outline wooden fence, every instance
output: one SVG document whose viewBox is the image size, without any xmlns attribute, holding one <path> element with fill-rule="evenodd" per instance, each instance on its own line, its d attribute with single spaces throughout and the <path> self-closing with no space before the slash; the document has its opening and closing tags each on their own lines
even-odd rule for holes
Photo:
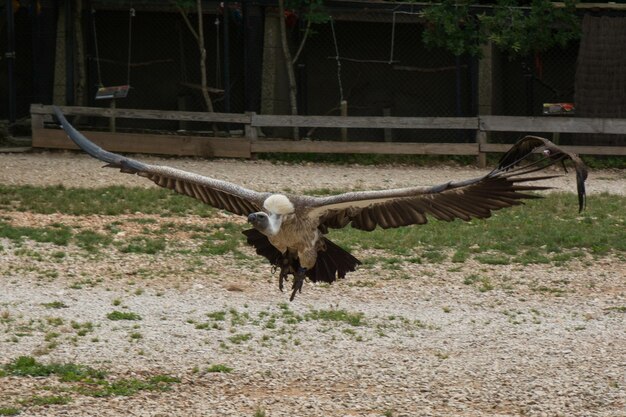
<svg viewBox="0 0 626 417">
<path fill-rule="evenodd" d="M 257 153 L 348 153 L 454 155 L 476 155 L 480 165 L 485 166 L 486 152 L 505 152 L 511 144 L 491 144 L 487 142 L 488 132 L 546 133 L 550 135 L 562 133 L 583 133 L 626 134 L 626 119 L 573 118 L 569 117 L 520 117 L 498 116 L 463 117 L 353 117 L 331 116 L 297 116 L 217 113 L 75 107 L 60 107 L 64 114 L 115 118 L 148 119 L 238 124 L 243 126 L 244 135 L 240 137 L 216 137 L 139 133 L 116 133 L 100 131 L 89 131 L 88 137 L 107 150 L 118 152 L 141 153 L 188 156 L 252 158 Z M 476 132 L 476 143 L 419 143 L 291 140 L 260 138 L 257 133 L 261 127 L 313 127 L 336 128 L 472 130 Z M 31 108 L 33 147 L 68 149 L 77 149 L 61 130 L 46 127 L 45 121 L 52 121 L 52 106 L 33 104 Z M 605 155 L 626 155 L 626 147 L 616 146 L 563 146 L 568 150 L 580 154 Z"/>
</svg>

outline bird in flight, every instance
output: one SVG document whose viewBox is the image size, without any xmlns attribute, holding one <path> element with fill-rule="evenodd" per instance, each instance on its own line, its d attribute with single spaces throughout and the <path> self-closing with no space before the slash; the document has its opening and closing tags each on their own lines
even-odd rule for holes
<svg viewBox="0 0 626 417">
<path fill-rule="evenodd" d="M 350 192 L 323 197 L 254 191 L 232 183 L 165 166 L 148 164 L 107 151 L 90 141 L 70 124 L 56 105 L 54 111 L 61 125 L 72 141 L 88 154 L 106 163 L 105 167 L 119 168 L 121 172 L 145 177 L 160 186 L 199 200 L 216 208 L 246 217 L 252 228 L 243 232 L 258 254 L 264 256 L 279 271 L 279 287 L 282 292 L 286 279 L 292 278 L 290 301 L 301 291 L 306 277 L 313 282 L 332 282 L 355 270 L 361 261 L 325 237 L 330 230 L 348 226 L 369 232 L 378 227 L 385 229 L 427 223 L 429 217 L 446 221 L 488 218 L 494 210 L 523 204 L 521 200 L 540 197 L 527 192 L 551 188 L 533 184 L 534 181 L 550 179 L 558 176 L 553 174 L 533 175 L 547 167 L 570 160 L 576 169 L 579 211 L 585 207 L 585 184 L 587 169 L 578 156 L 564 151 L 548 140 L 537 136 L 527 136 L 517 142 L 500 160 L 492 171 L 481 177 L 460 181 L 452 181 L 433 186 L 420 186 L 394 189 Z"/>
</svg>

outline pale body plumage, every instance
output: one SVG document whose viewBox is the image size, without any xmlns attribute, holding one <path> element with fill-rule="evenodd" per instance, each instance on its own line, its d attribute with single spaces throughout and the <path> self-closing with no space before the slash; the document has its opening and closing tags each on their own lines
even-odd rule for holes
<svg viewBox="0 0 626 417">
<path fill-rule="evenodd" d="M 282 291 L 283 280 L 290 275 L 294 276 L 291 299 L 301 290 L 305 276 L 314 281 L 334 282 L 356 268 L 361 262 L 323 236 L 331 229 L 349 226 L 369 232 L 379 226 L 383 229 L 425 223 L 429 217 L 446 221 L 457 219 L 488 218 L 494 210 L 521 204 L 520 199 L 539 198 L 524 191 L 545 189 L 549 187 L 521 184 L 530 181 L 552 178 L 527 175 L 567 159 L 572 160 L 576 168 L 580 210 L 584 207 L 585 197 L 584 181 L 587 175 L 585 166 L 577 156 L 563 151 L 546 139 L 528 136 L 519 141 L 504 155 L 495 169 L 482 177 L 427 187 L 412 187 L 399 189 L 353 192 L 323 197 L 278 194 L 254 191 L 234 184 L 169 167 L 150 165 L 106 151 L 94 144 L 69 124 L 59 109 L 54 107 L 55 114 L 70 138 L 81 148 L 92 156 L 126 173 L 135 174 L 149 179 L 158 185 L 197 199 L 217 208 L 246 216 L 254 228 L 243 232 L 259 254 L 267 258 L 276 268 L 280 268 L 279 285 Z M 542 150 L 539 161 L 531 161 L 535 150 Z"/>
</svg>

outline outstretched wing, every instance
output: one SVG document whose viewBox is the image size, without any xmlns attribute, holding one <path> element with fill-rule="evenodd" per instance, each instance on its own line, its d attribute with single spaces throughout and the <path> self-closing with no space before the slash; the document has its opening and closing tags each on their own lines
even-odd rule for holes
<svg viewBox="0 0 626 417">
<path fill-rule="evenodd" d="M 260 211 L 264 200 L 271 194 L 267 193 L 261 193 L 241 187 L 232 183 L 211 178 L 165 166 L 150 165 L 107 151 L 90 141 L 69 123 L 58 107 L 54 106 L 54 112 L 62 127 L 71 139 L 82 149 L 93 157 L 107 163 L 106 167 L 119 168 L 122 172 L 146 177 L 160 186 L 197 199 L 216 208 L 223 209 L 239 215 L 247 215 L 253 212 Z"/>
<path fill-rule="evenodd" d="M 524 183 L 552 178 L 557 175 L 534 176 L 530 174 L 568 159 L 572 161 L 576 169 L 579 201 L 579 211 L 585 206 L 585 193 L 584 182 L 587 176 L 586 167 L 577 155 L 567 153 L 546 139 L 528 136 L 519 141 L 503 156 L 495 169 L 483 177 L 456 182 L 450 182 L 430 187 L 415 187 L 389 190 L 354 192 L 325 197 L 305 197 L 305 205 L 310 207 L 308 216 L 318 220 L 321 228 L 340 228 L 350 224 L 355 228 L 370 231 L 379 226 L 384 229 L 409 225 L 426 223 L 428 214 L 439 220 L 451 221 L 458 218 L 468 221 L 473 218 L 488 218 L 492 211 L 520 204 L 522 199 L 540 198 L 538 195 L 526 193 L 530 191 L 548 189 L 547 187 Z"/>
</svg>

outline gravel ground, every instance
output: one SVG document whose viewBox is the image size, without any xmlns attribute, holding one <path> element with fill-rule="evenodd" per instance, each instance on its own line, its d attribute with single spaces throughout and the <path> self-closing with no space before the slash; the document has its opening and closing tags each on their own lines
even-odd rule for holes
<svg viewBox="0 0 626 417">
<path fill-rule="evenodd" d="M 17 406 L 24 416 L 253 416 L 263 410 L 267 416 L 626 416 L 626 262 L 623 256 L 581 257 L 562 265 L 485 265 L 469 260 L 464 263 L 404 264 L 393 270 L 380 264 L 360 269 L 332 287 L 306 284 L 303 293 L 291 304 L 286 293 L 280 293 L 268 265 L 246 248 L 247 257 L 205 256 L 200 264 L 194 256 L 166 251 L 156 255 L 124 254 L 112 248 L 94 256 L 70 247 L 60 256 L 58 246 L 30 242 L 19 246 L 0 238 L 0 364 L 22 355 L 33 355 L 43 362 L 75 362 L 106 370 L 119 379 L 165 373 L 182 378 L 167 392 L 142 391 L 131 397 L 97 398 L 68 393 L 74 400 L 66 405 L 22 407 L 18 401 L 37 395 L 50 395 L 60 383 L 54 378 L 5 377 L 0 379 L 0 407 Z M 359 189 L 433 184 L 481 175 L 485 170 L 448 167 L 434 169 L 390 166 L 381 167 L 273 164 L 259 161 L 140 158 L 151 163 L 163 163 L 264 190 Z M 37 154 L 0 154 L 0 184 L 64 185 L 97 187 L 114 184 L 150 187 L 151 183 L 111 170 L 99 170 L 100 163 L 83 155 L 71 153 L 41 153 Z M 57 223 L 99 230 L 117 219 L 127 225 L 147 216 L 90 216 L 44 215 L 3 211 L 0 216 L 14 225 L 51 225 Z M 588 182 L 590 208 L 596 193 L 605 192 L 626 195 L 626 174 L 622 171 L 593 171 Z M 463 280 L 476 271 L 490 280 L 494 289 L 483 292 Z M 114 310 L 138 313 L 141 321 L 110 321 L 105 316 Z M 167 222 L 207 222 L 199 218 L 174 219 L 150 217 L 155 228 Z M 566 192 L 575 189 L 572 175 L 550 182 Z M 328 321 L 320 312 L 345 311 L 347 320 Z M 231 373 L 206 372 L 213 363 L 232 367 Z M 193 243 L 182 234 L 170 238 L 182 249 Z M 53 310 L 43 304 L 61 300 L 67 307 Z M 80 323 L 93 323 L 83 336 L 78 334 Z M 356 252 L 360 259 L 385 254 Z M 56 347 L 50 348 L 50 332 L 56 332 Z M 223 311 L 224 321 L 206 315 Z"/>
</svg>

